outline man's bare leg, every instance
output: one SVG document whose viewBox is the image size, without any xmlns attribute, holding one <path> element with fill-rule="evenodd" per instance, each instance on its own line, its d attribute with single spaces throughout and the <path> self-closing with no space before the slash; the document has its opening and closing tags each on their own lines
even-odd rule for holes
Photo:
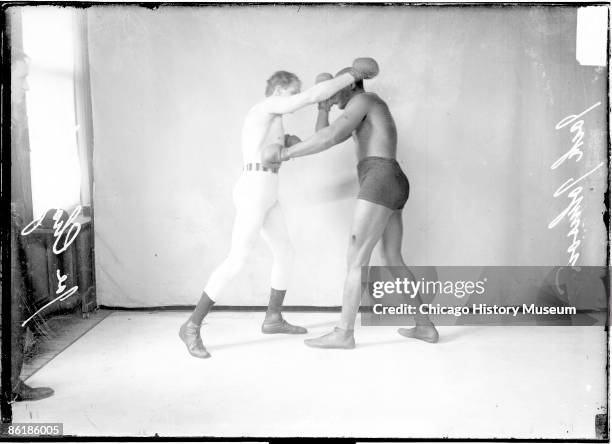
<svg viewBox="0 0 612 444">
<path fill-rule="evenodd" d="M 402 212 L 399 210 L 394 212 L 389 219 L 381 240 L 381 247 L 383 265 L 388 266 L 398 267 L 394 273 L 394 277 L 405 278 L 411 280 L 415 280 L 414 276 L 406 266 L 402 256 L 401 249 L 403 233 Z M 408 303 L 417 307 L 417 313 L 415 317 L 416 328 L 401 328 L 397 331 L 403 336 L 422 340 L 427 342 L 434 343 L 438 341 L 439 335 L 435 327 L 427 314 L 421 314 L 418 309 L 422 302 L 421 296 L 418 293 L 413 299 L 408 297 Z M 400 274 L 397 275 L 398 270 Z"/>
<path fill-rule="evenodd" d="M 318 338 L 308 339 L 304 342 L 311 347 L 326 348 L 355 348 L 354 327 L 361 300 L 361 266 L 368 266 L 373 248 L 381 238 L 393 211 L 386 207 L 363 200 L 358 199 L 355 207 L 347 258 L 347 273 L 344 286 L 341 319 L 334 331 Z"/>
</svg>

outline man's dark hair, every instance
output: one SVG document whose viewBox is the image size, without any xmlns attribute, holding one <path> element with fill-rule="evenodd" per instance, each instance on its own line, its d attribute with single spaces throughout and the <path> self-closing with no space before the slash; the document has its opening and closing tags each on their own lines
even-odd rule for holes
<svg viewBox="0 0 612 444">
<path fill-rule="evenodd" d="M 351 72 L 352 68 L 348 67 L 346 68 L 345 68 L 336 73 L 335 77 L 337 77 L 345 73 Z M 361 80 L 356 80 L 354 83 L 356 87 L 360 89 L 364 89 L 364 87 L 363 80 L 359 79 Z"/>
<path fill-rule="evenodd" d="M 273 93 L 276 86 L 280 86 L 283 88 L 289 87 L 292 83 L 297 82 L 301 87 L 301 82 L 299 78 L 295 74 L 285 71 L 277 71 L 267 80 L 267 84 L 265 94 L 266 96 L 270 96 Z"/>
</svg>

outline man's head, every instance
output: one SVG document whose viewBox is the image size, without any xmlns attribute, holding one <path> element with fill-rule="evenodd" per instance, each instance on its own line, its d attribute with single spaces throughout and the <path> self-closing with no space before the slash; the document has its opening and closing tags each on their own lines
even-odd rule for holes
<svg viewBox="0 0 612 444">
<path fill-rule="evenodd" d="M 357 80 L 352 84 L 337 92 L 330 100 L 331 103 L 337 105 L 339 109 L 344 109 L 349 100 L 355 95 L 364 92 L 363 80 Z M 351 72 L 351 68 L 344 68 L 337 73 L 335 77 L 337 77 L 347 72 Z"/>
<path fill-rule="evenodd" d="M 285 71 L 277 71 L 268 79 L 265 94 L 267 96 L 275 95 L 282 96 L 287 96 L 299 93 L 301 88 L 301 81 L 295 74 Z"/>
<path fill-rule="evenodd" d="M 29 88 L 27 80 L 29 69 L 29 58 L 23 53 L 13 53 L 11 56 L 11 99 L 13 104 L 22 104 L 25 98 L 25 93 Z"/>
</svg>

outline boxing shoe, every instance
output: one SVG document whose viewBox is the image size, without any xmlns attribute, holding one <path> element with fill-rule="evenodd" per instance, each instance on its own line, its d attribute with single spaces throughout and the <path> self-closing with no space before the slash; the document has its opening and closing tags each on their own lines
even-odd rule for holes
<svg viewBox="0 0 612 444">
<path fill-rule="evenodd" d="M 290 324 L 281 317 L 280 320 L 270 321 L 264 321 L 261 328 L 262 333 L 267 334 L 303 334 L 307 333 L 307 329 L 303 327 Z"/>
<path fill-rule="evenodd" d="M 54 390 L 48 387 L 39 387 L 35 388 L 31 387 L 26 384 L 20 379 L 17 386 L 13 391 L 13 398 L 15 402 L 26 401 L 35 401 L 47 398 L 54 394 Z"/>
<path fill-rule="evenodd" d="M 430 343 L 437 343 L 439 339 L 439 334 L 435 327 L 433 324 L 418 325 L 412 328 L 400 328 L 397 330 L 399 334 L 405 337 L 412 338 L 424 341 Z"/>
<path fill-rule="evenodd" d="M 355 349 L 354 330 L 345 330 L 335 326 L 334 331 L 317 338 L 305 339 L 305 344 L 310 347 L 328 349 Z"/>
<path fill-rule="evenodd" d="M 201 338 L 200 331 L 201 326 L 198 325 L 188 320 L 180 327 L 179 334 L 180 339 L 185 343 L 188 351 L 192 356 L 203 359 L 208 358 L 211 356 L 204 346 Z"/>
</svg>

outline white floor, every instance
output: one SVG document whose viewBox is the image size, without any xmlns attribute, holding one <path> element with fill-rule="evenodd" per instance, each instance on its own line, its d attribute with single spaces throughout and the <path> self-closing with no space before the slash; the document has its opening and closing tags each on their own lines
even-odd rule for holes
<svg viewBox="0 0 612 444">
<path fill-rule="evenodd" d="M 14 422 L 64 422 L 64 434 L 83 436 L 153 436 L 263 437 L 284 436 L 325 436 L 429 438 L 536 438 L 595 439 L 595 415 L 606 411 L 606 336 L 602 327 L 440 327 L 441 342 L 434 345 L 399 337 L 394 327 L 360 327 L 356 333 L 358 347 L 354 350 L 322 350 L 307 348 L 302 339 L 329 331 L 338 315 L 334 313 L 287 313 L 287 319 L 310 327 L 308 336 L 267 336 L 258 332 L 263 313 L 213 313 L 204 327 L 204 341 L 214 357 L 205 361 L 190 357 L 176 334 L 187 312 L 115 312 L 27 380 L 32 386 L 45 385 L 55 388 L 56 395 L 43 401 L 13 404 Z"/>
</svg>

